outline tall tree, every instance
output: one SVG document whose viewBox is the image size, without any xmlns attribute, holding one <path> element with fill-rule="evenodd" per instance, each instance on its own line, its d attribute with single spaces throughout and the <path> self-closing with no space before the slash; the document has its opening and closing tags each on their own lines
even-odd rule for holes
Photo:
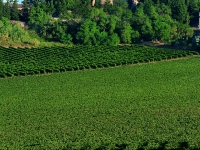
<svg viewBox="0 0 200 150">
<path fill-rule="evenodd" d="M 18 4 L 17 0 L 14 0 L 11 11 L 11 19 L 13 20 L 17 20 L 18 22 L 19 18 L 19 15 Z"/>
<path fill-rule="evenodd" d="M 10 8 L 8 0 L 4 5 L 3 12 L 3 17 L 4 17 L 10 20 L 11 16 L 10 15 Z"/>
<path fill-rule="evenodd" d="M 188 20 L 187 15 L 188 17 L 187 7 L 184 1 L 182 0 L 175 0 L 177 1 L 172 1 L 171 5 L 172 13 L 172 18 L 179 22 L 184 23 L 189 23 Z"/>
<path fill-rule="evenodd" d="M 51 29 L 52 34 L 53 38 L 59 41 L 60 42 L 67 44 L 71 44 L 72 39 L 71 35 L 67 33 L 67 25 L 63 22 L 60 20 L 56 21 L 55 21 L 52 26 L 53 26 Z"/>
<path fill-rule="evenodd" d="M 117 23 L 119 20 L 119 18 L 118 17 L 114 15 L 110 15 L 109 17 L 109 21 L 107 25 L 108 32 L 111 36 L 113 34 L 116 28 Z"/>
<path fill-rule="evenodd" d="M 35 7 L 34 6 L 32 7 L 31 8 L 29 15 L 29 23 L 28 21 L 29 25 L 33 26 L 31 27 L 36 27 L 36 26 L 40 27 L 44 25 L 48 20 L 49 18 L 45 11 L 41 8 L 39 6 Z"/>
<path fill-rule="evenodd" d="M 45 10 L 47 14 L 52 15 L 55 11 L 55 7 L 53 1 L 53 0 L 49 1 L 46 3 L 46 9 Z"/>
<path fill-rule="evenodd" d="M 153 5 L 154 5 L 152 1 L 153 0 L 145 0 L 144 2 L 144 6 L 143 10 L 144 8 L 144 13 L 148 15 L 150 17 L 152 14 L 151 15 L 152 11 L 151 10 Z"/>
<path fill-rule="evenodd" d="M 2 11 L 4 7 L 3 2 L 3 0 L 0 0 L 0 21 L 2 19 L 3 15 L 3 11 Z"/>
<path fill-rule="evenodd" d="M 76 38 L 78 42 L 78 43 L 86 45 L 96 45 L 97 40 L 95 36 L 95 35 L 98 31 L 98 30 L 96 22 L 94 22 L 88 19 L 86 19 L 81 25 L 77 34 L 76 33 Z"/>
<path fill-rule="evenodd" d="M 23 19 L 24 21 L 28 21 L 28 5 L 27 0 L 24 0 L 23 3 L 23 7 L 22 11 Z"/>
<path fill-rule="evenodd" d="M 151 20 L 150 19 L 147 15 L 144 14 L 144 7 L 143 3 L 140 3 L 140 4 L 137 8 L 134 14 L 133 19 L 133 25 L 132 23 L 133 29 L 138 30 L 140 34 L 142 39 L 148 40 L 152 40 L 153 36 L 154 38 L 154 33 Z"/>
<path fill-rule="evenodd" d="M 99 14 L 99 18 L 97 22 L 97 24 L 101 32 L 106 30 L 106 26 L 108 22 L 108 15 L 101 9 L 100 8 Z"/>
<path fill-rule="evenodd" d="M 129 44 L 132 42 L 132 35 L 133 31 L 132 28 L 129 23 L 125 23 L 127 24 L 123 24 L 123 28 L 122 28 L 120 33 L 121 41 L 122 43 Z"/>
<path fill-rule="evenodd" d="M 191 0 L 189 1 L 188 12 L 190 13 L 191 23 L 199 22 L 198 21 L 199 10 L 200 6 L 198 6 L 198 0 Z M 200 1 L 199 2 L 200 4 Z"/>
<path fill-rule="evenodd" d="M 88 16 L 89 16 L 90 12 L 92 8 L 91 4 L 91 0 L 76 0 L 76 2 L 73 9 L 72 10 L 76 18 L 77 17 L 84 17 L 84 18 Z"/>
</svg>

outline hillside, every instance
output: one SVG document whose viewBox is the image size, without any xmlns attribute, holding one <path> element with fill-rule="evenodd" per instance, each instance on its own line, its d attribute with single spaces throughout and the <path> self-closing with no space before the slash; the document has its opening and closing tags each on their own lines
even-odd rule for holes
<svg viewBox="0 0 200 150">
<path fill-rule="evenodd" d="M 97 0 L 91 4 L 91 0 L 87 0 L 83 1 L 79 0 L 76 1 L 72 0 L 49 1 L 45 0 L 40 2 L 34 0 L 30 2 L 25 0 L 22 6 L 18 7 L 16 0 L 12 3 L 9 2 L 5 3 L 0 2 L 0 27 L 3 28 L 0 32 L 0 40 L 6 43 L 13 43 L 25 44 L 40 45 L 40 43 L 47 42 L 61 43 L 67 45 L 91 45 L 95 46 L 100 45 L 104 45 L 115 46 L 121 44 L 128 44 L 139 43 L 142 41 L 159 41 L 168 45 L 173 45 L 176 43 L 181 46 L 185 44 L 195 49 L 198 43 L 192 43 L 191 39 L 193 35 L 193 31 L 190 27 L 190 25 L 198 23 L 199 10 L 200 6 L 200 2 L 192 0 L 183 1 L 179 0 L 139 0 L 141 1 L 133 0 L 117 0 L 108 2 Z M 28 27 L 23 29 L 29 33 L 29 31 L 36 33 L 28 36 L 24 36 L 24 31 L 14 28 L 16 29 L 4 28 L 9 26 L 5 23 L 11 20 L 27 22 Z M 37 39 L 35 35 L 37 33 Z"/>
</svg>

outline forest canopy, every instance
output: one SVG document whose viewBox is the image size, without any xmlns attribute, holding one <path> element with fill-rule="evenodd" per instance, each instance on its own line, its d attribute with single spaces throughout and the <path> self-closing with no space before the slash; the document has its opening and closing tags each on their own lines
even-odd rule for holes
<svg viewBox="0 0 200 150">
<path fill-rule="evenodd" d="M 27 22 L 28 26 L 27 30 L 34 30 L 42 39 L 69 44 L 98 45 L 118 45 L 119 43 L 126 44 L 136 43 L 145 40 L 143 41 L 157 40 L 169 44 L 181 39 L 187 39 L 193 36 L 193 30 L 190 29 L 190 25 L 196 24 L 198 23 L 198 19 L 200 4 L 200 0 L 140 0 L 136 7 L 132 2 L 132 0 L 115 0 L 112 5 L 108 0 L 102 5 L 99 0 L 96 0 L 95 6 L 92 6 L 91 0 L 24 0 L 21 9 L 19 10 L 19 6 L 17 0 L 4 2 L 0 0 L 0 20 L 17 20 Z M 3 35 L 4 30 L 0 30 L 1 39 Z M 11 31 L 8 32 L 12 35 Z"/>
</svg>

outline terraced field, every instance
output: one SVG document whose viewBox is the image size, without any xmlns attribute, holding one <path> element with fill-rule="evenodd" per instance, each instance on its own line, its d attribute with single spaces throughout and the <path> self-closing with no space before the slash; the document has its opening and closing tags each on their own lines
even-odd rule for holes
<svg viewBox="0 0 200 150">
<path fill-rule="evenodd" d="M 114 68 L 78 71 L 60 73 L 40 76 L 33 76 L 6 78 L 0 78 L 0 149 L 68 149 L 84 150 L 123 149 L 181 149 L 200 149 L 200 80 L 200 58 L 191 58 L 189 59 L 177 60 L 130 66 L 123 66 Z"/>
</svg>

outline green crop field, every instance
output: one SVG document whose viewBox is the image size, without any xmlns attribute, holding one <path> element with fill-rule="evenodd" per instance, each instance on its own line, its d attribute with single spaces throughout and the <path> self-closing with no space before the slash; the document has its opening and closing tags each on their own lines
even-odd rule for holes
<svg viewBox="0 0 200 150">
<path fill-rule="evenodd" d="M 37 76 L 37 75 L 24 77 L 0 78 L 0 149 L 27 150 L 34 149 L 38 150 L 47 149 L 59 149 L 94 150 L 104 150 L 111 149 L 115 150 L 130 149 L 180 149 L 200 149 L 200 58 L 185 59 L 169 61 L 164 61 L 140 65 L 124 66 L 113 68 L 100 69 L 68 72 Z"/>
<path fill-rule="evenodd" d="M 32 48 L 8 48 L 0 47 L 0 78 L 18 76 L 22 76 L 40 74 L 50 73 L 57 72 L 62 72 L 78 70 L 91 69 L 106 67 L 111 67 L 123 65 L 135 64 L 143 62 L 150 62 L 164 60 L 168 59 L 198 55 L 198 52 L 194 51 L 190 51 L 178 50 L 155 48 L 137 45 L 133 45 L 131 46 L 83 46 L 61 47 L 54 47 Z"/>
</svg>

